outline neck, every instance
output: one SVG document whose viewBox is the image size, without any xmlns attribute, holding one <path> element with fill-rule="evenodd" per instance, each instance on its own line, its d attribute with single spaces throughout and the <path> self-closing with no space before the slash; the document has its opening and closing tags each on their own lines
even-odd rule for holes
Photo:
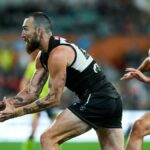
<svg viewBox="0 0 150 150">
<path fill-rule="evenodd" d="M 41 40 L 41 46 L 40 47 L 41 51 L 46 52 L 48 51 L 49 44 L 49 40 L 52 35 L 50 35 L 46 34 L 45 36 L 44 34 Z"/>
</svg>

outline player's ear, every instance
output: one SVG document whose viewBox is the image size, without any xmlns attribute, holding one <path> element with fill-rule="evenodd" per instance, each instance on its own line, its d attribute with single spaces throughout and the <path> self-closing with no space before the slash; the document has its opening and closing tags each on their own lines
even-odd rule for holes
<svg viewBox="0 0 150 150">
<path fill-rule="evenodd" d="M 40 27 L 37 27 L 36 30 L 37 35 L 40 36 L 42 35 L 43 31 L 44 30 Z"/>
</svg>

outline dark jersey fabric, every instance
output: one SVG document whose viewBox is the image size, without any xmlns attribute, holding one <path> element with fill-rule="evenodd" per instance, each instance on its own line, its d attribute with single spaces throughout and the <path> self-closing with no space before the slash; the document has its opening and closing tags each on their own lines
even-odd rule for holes
<svg viewBox="0 0 150 150">
<path fill-rule="evenodd" d="M 80 102 L 74 104 L 69 107 L 69 109 L 81 119 L 88 123 L 90 125 L 95 128 L 102 127 L 110 127 L 116 128 L 121 127 L 122 111 L 122 105 L 120 97 L 118 93 L 111 83 L 107 80 L 102 70 L 93 59 L 91 61 L 88 66 L 87 66 L 83 69 L 78 69 L 77 70 L 78 66 L 73 64 L 76 63 L 82 65 L 82 61 L 78 63 L 79 59 L 78 60 L 79 55 L 85 55 L 85 51 L 81 54 L 78 52 L 83 50 L 76 46 L 75 46 L 67 41 L 67 40 L 63 42 L 62 43 L 61 38 L 56 38 L 53 36 L 50 37 L 49 45 L 49 48 L 47 53 L 41 53 L 40 59 L 42 64 L 44 68 L 48 70 L 47 64 L 48 58 L 50 54 L 51 51 L 58 46 L 62 45 L 66 45 L 72 47 L 72 50 L 74 50 L 76 55 L 75 59 L 72 65 L 66 68 L 67 73 L 66 86 L 67 87 L 72 91 L 76 93 L 80 99 Z M 87 58 L 88 60 L 88 54 L 87 56 L 86 54 Z"/>
</svg>

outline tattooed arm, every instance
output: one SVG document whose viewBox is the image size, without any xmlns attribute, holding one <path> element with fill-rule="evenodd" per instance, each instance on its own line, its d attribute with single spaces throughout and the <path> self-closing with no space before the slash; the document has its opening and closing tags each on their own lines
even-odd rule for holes
<svg viewBox="0 0 150 150">
<path fill-rule="evenodd" d="M 18 107 L 29 104 L 30 103 L 36 100 L 38 97 L 48 77 L 48 73 L 42 66 L 40 62 L 39 57 L 37 57 L 36 62 L 36 70 L 31 80 L 24 89 L 15 96 L 11 98 L 6 99 L 5 101 L 7 101 L 12 105 L 14 105 L 14 107 Z"/>
<path fill-rule="evenodd" d="M 56 106 L 60 104 L 60 99 L 63 92 L 63 89 L 65 85 L 66 79 L 66 75 L 67 59 L 66 55 L 63 51 L 63 49 L 61 52 L 60 48 L 57 48 L 50 56 L 48 61 L 50 74 L 51 76 L 50 80 L 51 86 L 49 92 L 47 96 L 38 100 L 31 104 L 25 107 L 23 107 L 21 112 L 20 113 L 18 108 L 18 113 L 16 110 L 16 115 L 21 113 L 26 114 L 33 113 L 38 111 L 38 112 L 43 110 L 49 107 L 51 107 Z M 58 52 L 55 52 L 56 51 Z"/>
<path fill-rule="evenodd" d="M 48 66 L 51 76 L 51 85 L 50 90 L 47 96 L 44 98 L 39 99 L 28 105 L 21 107 L 17 108 L 12 112 L 14 113 L 2 112 L 0 114 L 0 121 L 4 121 L 11 118 L 28 114 L 41 111 L 46 109 L 47 108 L 56 106 L 60 104 L 60 99 L 63 92 L 63 89 L 65 85 L 66 79 L 66 70 L 67 66 L 71 64 L 73 60 L 74 56 L 74 52 L 73 51 L 70 52 L 70 48 L 71 50 L 70 46 L 69 48 L 65 46 L 61 46 L 58 48 L 54 48 L 56 49 L 51 52 L 48 62 Z M 71 54 L 68 54 L 69 52 Z"/>
</svg>

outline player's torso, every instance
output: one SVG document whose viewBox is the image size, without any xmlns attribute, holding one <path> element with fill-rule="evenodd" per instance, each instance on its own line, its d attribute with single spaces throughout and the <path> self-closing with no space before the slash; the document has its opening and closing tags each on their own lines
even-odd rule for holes
<svg viewBox="0 0 150 150">
<path fill-rule="evenodd" d="M 52 50 L 58 46 L 63 45 L 70 46 L 74 52 L 75 53 L 75 57 L 74 60 L 71 65 L 67 67 L 67 74 L 66 85 L 67 87 L 78 95 L 81 96 L 88 92 L 89 93 L 99 90 L 100 90 L 102 87 L 104 92 L 105 90 L 105 89 L 109 89 L 109 85 L 112 89 L 113 88 L 109 82 L 107 81 L 105 76 L 102 70 L 101 69 L 89 54 L 84 50 L 80 48 L 76 45 L 73 43 L 68 42 L 66 39 L 58 37 L 53 37 L 53 35 L 50 39 L 49 53 L 42 53 L 41 56 L 41 62 L 44 68 L 47 68 L 47 63 L 49 55 Z M 106 90 L 106 94 L 107 94 L 108 91 Z"/>
</svg>

